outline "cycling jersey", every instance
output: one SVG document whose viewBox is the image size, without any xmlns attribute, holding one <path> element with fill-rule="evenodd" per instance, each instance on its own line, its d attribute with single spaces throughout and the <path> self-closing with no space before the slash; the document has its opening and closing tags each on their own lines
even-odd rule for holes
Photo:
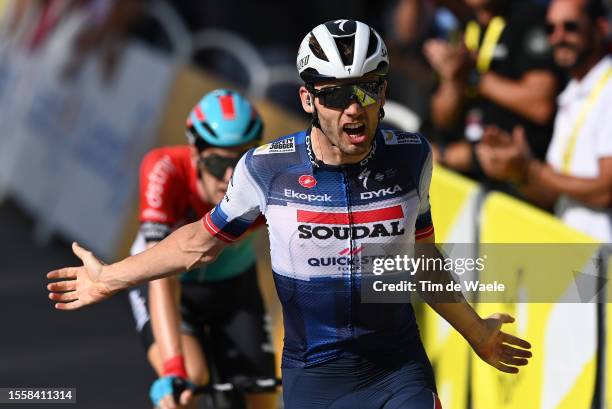
<svg viewBox="0 0 612 409">
<path fill-rule="evenodd" d="M 186 223 L 196 221 L 213 207 L 202 201 L 197 191 L 198 181 L 196 169 L 192 160 L 189 146 L 160 147 L 151 151 L 143 159 L 140 170 L 140 217 L 141 226 L 138 237 L 132 248 L 132 255 L 145 249 L 147 241 L 160 241 L 176 228 Z M 223 280 L 239 275 L 253 266 L 256 260 L 251 236 L 225 249 L 215 262 L 190 271 L 181 275 L 181 282 L 207 282 Z"/>
<path fill-rule="evenodd" d="M 361 302 L 360 285 L 360 266 L 354 260 L 366 243 L 410 243 L 433 234 L 428 195 L 432 166 L 431 150 L 427 141 L 418 134 L 378 129 L 372 149 L 366 158 L 356 164 L 332 166 L 321 163 L 313 156 L 308 130 L 292 134 L 247 152 L 238 164 L 225 197 L 202 221 L 211 234 L 227 242 L 233 242 L 261 213 L 266 216 L 270 240 L 272 268 L 279 298 L 283 306 L 285 331 L 283 368 L 310 367 L 351 353 L 363 356 L 383 354 L 410 361 L 422 347 L 413 309 L 410 304 L 366 304 Z"/>
<path fill-rule="evenodd" d="M 180 332 L 198 340 L 213 381 L 224 382 L 235 376 L 275 377 L 275 358 L 269 335 L 269 325 L 257 279 L 252 235 L 224 249 L 215 262 L 187 272 L 181 275 L 180 298 L 177 308 L 180 312 Z M 147 242 L 156 242 L 162 240 L 174 229 L 186 223 L 197 220 L 213 207 L 200 199 L 196 168 L 192 160 L 189 146 L 155 148 L 145 156 L 141 165 L 140 182 L 140 215 L 141 227 L 130 254 L 136 254 L 146 249 Z M 149 282 L 128 291 L 129 299 L 137 329 L 141 336 L 145 351 L 149 351 L 155 340 L 149 308 Z M 232 407 L 241 408 L 246 406 L 240 393 L 224 397 Z"/>
</svg>

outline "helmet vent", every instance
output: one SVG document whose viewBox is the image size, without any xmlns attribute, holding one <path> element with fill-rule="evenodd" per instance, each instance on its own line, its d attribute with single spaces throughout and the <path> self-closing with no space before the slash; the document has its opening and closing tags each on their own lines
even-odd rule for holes
<svg viewBox="0 0 612 409">
<path fill-rule="evenodd" d="M 371 57 L 376 52 L 378 44 L 378 40 L 373 30 L 370 28 L 369 42 L 368 43 L 367 58 Z"/>
<path fill-rule="evenodd" d="M 309 47 L 313 54 L 318 58 L 325 61 L 329 61 L 318 41 L 313 34 L 312 36 L 311 34 L 309 41 Z"/>
<path fill-rule="evenodd" d="M 189 138 L 191 143 L 195 144 L 196 148 L 198 152 L 202 152 L 204 150 L 208 147 L 208 145 L 204 139 L 198 136 L 198 132 L 193 125 L 189 127 L 188 132 L 190 137 Z"/>
<path fill-rule="evenodd" d="M 344 66 L 352 65 L 354 56 L 354 36 L 350 36 L 348 37 L 341 37 L 335 38 L 336 44 L 343 62 Z"/>
<path fill-rule="evenodd" d="M 203 122 L 202 124 L 206 131 L 210 133 L 213 137 L 218 138 L 217 134 L 215 132 L 210 126 L 207 122 Z"/>
<path fill-rule="evenodd" d="M 250 120 L 246 129 L 243 133 L 243 134 L 245 137 L 249 135 L 252 131 L 256 124 L 256 119 L 254 118 Z"/>
</svg>

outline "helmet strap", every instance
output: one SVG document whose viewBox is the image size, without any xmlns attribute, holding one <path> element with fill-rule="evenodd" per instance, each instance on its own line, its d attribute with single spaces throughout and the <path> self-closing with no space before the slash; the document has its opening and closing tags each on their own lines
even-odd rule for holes
<svg viewBox="0 0 612 409">
<path fill-rule="evenodd" d="M 309 92 L 309 96 L 308 101 L 310 102 L 309 105 L 313 107 L 313 111 L 311 115 L 311 127 L 315 127 L 320 129 L 322 132 L 322 130 L 318 116 L 318 114 L 315 103 L 314 86 L 314 84 L 310 83 L 305 83 L 305 87 L 308 91 Z"/>
<path fill-rule="evenodd" d="M 313 109 L 311 121 L 311 126 L 314 127 L 319 128 L 323 133 L 323 130 L 322 130 L 318 116 L 318 113 L 313 103 Z"/>
<path fill-rule="evenodd" d="M 379 119 L 379 123 L 384 118 L 385 114 L 385 112 L 382 106 L 381 106 L 379 110 L 379 113 L 378 117 Z"/>
</svg>

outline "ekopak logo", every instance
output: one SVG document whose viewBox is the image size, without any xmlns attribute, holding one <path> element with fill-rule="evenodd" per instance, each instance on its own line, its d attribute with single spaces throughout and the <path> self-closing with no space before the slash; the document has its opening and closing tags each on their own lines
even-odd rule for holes
<svg viewBox="0 0 612 409">
<path fill-rule="evenodd" d="M 298 181 L 302 187 L 309 188 L 309 189 L 314 187 L 317 183 L 316 179 L 313 176 L 309 175 L 301 175 L 298 180 Z"/>
</svg>

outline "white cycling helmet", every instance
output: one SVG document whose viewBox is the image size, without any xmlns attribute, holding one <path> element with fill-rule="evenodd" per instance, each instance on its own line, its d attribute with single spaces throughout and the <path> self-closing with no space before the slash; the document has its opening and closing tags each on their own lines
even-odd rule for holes
<svg viewBox="0 0 612 409">
<path fill-rule="evenodd" d="M 369 26 L 359 21 L 342 19 L 327 22 L 319 25 L 306 35 L 302 41 L 297 55 L 297 67 L 300 77 L 307 83 L 314 83 L 327 80 L 349 78 L 358 78 L 371 73 L 381 76 L 387 75 L 389 64 L 387 48 L 379 34 Z"/>
</svg>

